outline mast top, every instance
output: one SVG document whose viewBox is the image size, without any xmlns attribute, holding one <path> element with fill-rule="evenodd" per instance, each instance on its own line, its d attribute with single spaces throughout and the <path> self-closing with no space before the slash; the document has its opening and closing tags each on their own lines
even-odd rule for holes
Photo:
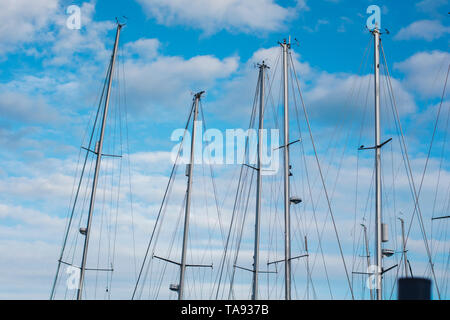
<svg viewBox="0 0 450 320">
<path fill-rule="evenodd" d="M 279 42 L 278 40 L 278 42 L 281 46 L 286 47 L 289 49 L 291 48 L 291 37 L 290 35 L 287 41 L 286 37 L 284 40 L 283 38 L 283 42 Z"/>
<path fill-rule="evenodd" d="M 128 23 L 124 22 L 126 23 L 122 23 L 120 22 L 118 17 L 115 18 L 117 26 L 119 29 L 120 29 Z M 129 19 L 125 16 L 121 16 L 126 19 L 124 20 L 128 20 Z"/>
<path fill-rule="evenodd" d="M 266 69 L 270 69 L 270 68 L 267 64 L 266 66 L 264 59 L 261 63 L 257 63 L 256 66 L 261 69 L 263 68 Z"/>
<path fill-rule="evenodd" d="M 370 30 L 369 28 L 369 31 L 373 34 L 377 33 L 381 35 L 381 33 L 379 28 L 376 24 L 375 28 L 374 28 Z"/>
<path fill-rule="evenodd" d="M 384 33 L 383 31 L 382 33 L 378 27 L 377 25 L 374 29 L 369 29 L 369 32 L 375 35 L 376 33 L 380 35 L 380 36 L 384 34 L 389 35 L 390 33 L 391 32 L 387 29 L 384 29 Z"/>
<path fill-rule="evenodd" d="M 200 99 L 201 97 L 205 92 L 204 90 L 199 92 L 195 94 L 194 95 L 194 99 L 198 99 L 196 98 Z"/>
</svg>

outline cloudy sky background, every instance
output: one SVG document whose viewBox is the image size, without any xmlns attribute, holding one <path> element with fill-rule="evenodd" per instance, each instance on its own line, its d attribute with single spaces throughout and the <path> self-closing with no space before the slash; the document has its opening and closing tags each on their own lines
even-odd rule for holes
<svg viewBox="0 0 450 320">
<path fill-rule="evenodd" d="M 372 137 L 371 108 L 360 129 L 365 97 L 363 93 L 349 103 L 350 92 L 361 84 L 366 88 L 370 82 L 371 56 L 367 57 L 369 64 L 360 72 L 358 68 L 371 37 L 365 28 L 367 5 L 376 4 L 382 8 L 382 27 L 390 30 L 383 40 L 417 189 L 420 183 L 450 59 L 449 46 L 448 0 L 421 0 L 409 5 L 387 1 L 322 0 L 318 1 L 232 0 L 145 0 L 125 1 L 3 0 L 0 4 L 0 244 L 0 298 L 48 299 L 61 244 L 81 144 L 101 87 L 115 36 L 115 17 L 128 16 L 128 22 L 121 35 L 120 67 L 125 77 L 128 114 L 129 144 L 134 212 L 133 223 L 135 243 L 131 239 L 131 221 L 127 204 L 120 205 L 116 269 L 112 298 L 130 298 L 135 279 L 163 194 L 171 166 L 170 153 L 175 143 L 169 140 L 173 129 L 185 127 L 193 92 L 207 90 L 203 101 L 206 121 L 209 128 L 248 128 L 257 74 L 254 64 L 264 60 L 272 67 L 280 51 L 276 43 L 289 35 L 299 40 L 299 46 L 293 46 L 295 63 L 302 87 L 322 165 L 327 171 L 326 184 L 333 196 L 333 207 L 349 271 L 353 269 L 354 239 L 360 236 L 360 225 L 365 209 L 366 199 L 369 194 L 373 162 L 369 151 L 359 162 L 360 200 L 355 221 L 355 193 L 358 135 L 365 137 L 364 144 L 371 145 Z M 447 148 L 442 153 L 449 107 L 448 92 L 442 105 L 441 117 L 422 189 L 420 201 L 426 230 L 435 235 L 433 247 L 439 259 L 436 263 L 439 285 L 445 287 L 449 279 L 444 277 L 449 247 L 448 222 L 431 223 L 432 214 L 443 215 L 448 214 L 450 172 Z M 312 180 L 316 183 L 314 198 L 320 199 L 318 223 L 324 231 L 323 244 L 330 277 L 333 281 L 334 297 L 350 298 L 334 233 L 320 189 L 313 154 L 308 152 L 306 159 Z M 390 211 L 391 239 L 399 236 L 396 218 L 401 210 L 409 224 L 413 207 L 398 142 L 394 141 L 391 154 L 395 168 L 386 169 L 384 178 L 389 180 L 401 167 L 402 173 L 397 176 L 396 214 L 392 202 L 386 201 L 386 211 Z M 225 227 L 228 223 L 233 203 L 232 197 L 224 197 L 236 184 L 231 178 L 237 167 L 219 167 L 217 182 Z M 409 240 L 410 259 L 417 274 L 429 276 L 426 254 L 416 219 Z M 330 298 L 315 241 L 311 240 L 318 263 L 312 276 L 319 298 Z M 66 9 L 71 3 L 81 7 L 82 30 L 71 30 L 66 27 Z M 303 221 L 299 217 L 297 240 L 309 233 L 314 238 L 311 210 L 305 202 Z M 248 231 L 239 261 L 251 267 L 251 222 L 247 222 Z M 304 261 L 296 263 L 298 298 L 304 297 Z M 199 200 L 195 206 L 194 228 L 205 229 L 202 205 Z M 237 287 L 243 298 L 247 297 L 251 276 L 240 275 Z M 216 232 L 211 254 L 209 261 L 220 259 L 222 239 Z M 384 138 L 395 134 L 395 125 L 386 108 Z M 305 181 L 303 164 L 298 163 L 298 191 L 305 200 L 300 184 Z M 175 195 L 182 198 L 185 186 L 183 178 L 174 187 Z M 282 278 L 280 274 L 277 289 L 272 298 L 282 298 Z M 439 184 L 436 210 L 432 211 L 438 178 Z M 163 284 L 162 297 L 169 297 L 168 282 Z M 218 232 L 217 220 L 211 215 L 210 222 Z M 278 87 L 274 86 L 274 100 L 278 99 Z M 269 211 L 270 199 L 265 199 L 264 204 Z M 270 228 L 269 218 L 261 227 Z M 177 218 L 169 216 L 168 225 Z M 129 201 L 129 193 L 120 198 Z"/>
</svg>

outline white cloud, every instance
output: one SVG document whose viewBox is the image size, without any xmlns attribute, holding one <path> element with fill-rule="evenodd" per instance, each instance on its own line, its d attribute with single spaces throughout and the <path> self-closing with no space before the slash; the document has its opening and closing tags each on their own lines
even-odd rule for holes
<svg viewBox="0 0 450 320">
<path fill-rule="evenodd" d="M 133 42 L 126 43 L 124 47 L 128 54 L 132 56 L 136 55 L 145 59 L 149 60 L 155 58 L 161 45 L 160 41 L 157 39 L 148 39 L 142 38 Z"/>
<path fill-rule="evenodd" d="M 3 118 L 7 118 L 22 123 L 59 123 L 62 119 L 58 111 L 48 105 L 42 97 L 36 97 L 32 98 L 24 94 L 13 92 L 4 92 L 0 94 L 0 110 Z"/>
<path fill-rule="evenodd" d="M 69 67 L 77 64 L 75 58 L 79 53 L 89 54 L 99 59 L 104 59 L 108 57 L 110 50 L 105 49 L 105 40 L 108 32 L 114 28 L 114 23 L 110 21 L 94 21 L 93 16 L 95 12 L 95 0 L 81 3 L 81 30 L 72 30 L 67 27 L 66 23 L 69 16 L 65 11 L 67 7 L 63 6 L 59 0 L 2 0 L 0 4 L 0 18 L 2 22 L 0 26 L 0 56 L 5 56 L 20 49 L 22 53 L 38 58 L 43 58 L 44 65 L 65 65 Z"/>
<path fill-rule="evenodd" d="M 57 218 L 33 209 L 29 209 L 18 206 L 8 206 L 0 203 L 0 219 L 12 219 L 16 221 L 19 221 L 27 225 L 32 225 L 36 227 L 45 227 L 49 229 L 56 230 L 64 226 L 62 219 Z"/>
<path fill-rule="evenodd" d="M 286 22 L 292 19 L 296 15 L 299 10 L 307 10 L 306 1 L 302 0 L 298 0 L 295 8 L 286 8 L 277 4 L 272 0 L 248 0 L 244 1 L 234 0 L 218 0 L 214 1 L 204 0 L 174 0 L 170 1 L 162 0 L 137 0 L 144 8 L 149 16 L 154 17 L 158 23 L 168 25 L 186 25 L 203 30 L 208 34 L 214 33 L 224 29 L 230 31 L 252 32 L 257 31 L 278 31 L 286 27 Z"/>
<path fill-rule="evenodd" d="M 44 62 L 45 65 L 70 67 L 75 68 L 83 63 L 76 59 L 78 54 L 89 54 L 97 60 L 106 62 L 112 51 L 112 43 L 106 48 L 105 44 L 108 43 L 108 32 L 114 30 L 115 24 L 111 21 L 94 21 L 93 17 L 95 12 L 95 1 L 90 2 L 84 2 L 81 7 L 81 30 L 75 30 L 66 28 L 66 21 L 68 17 L 64 12 L 58 12 L 53 18 L 54 31 L 50 33 L 46 41 L 50 43 L 50 52 L 47 52 Z"/>
<path fill-rule="evenodd" d="M 0 55 L 7 53 L 14 50 L 23 43 L 33 41 L 40 31 L 48 25 L 58 6 L 58 0 L 2 0 L 0 3 L 0 36 L 1 40 L 0 47 Z"/>
<path fill-rule="evenodd" d="M 413 92 L 417 92 L 423 97 L 440 97 L 443 89 L 447 68 L 450 61 L 450 53 L 439 51 L 433 51 L 431 52 L 419 52 L 402 62 L 394 64 L 394 68 L 404 73 L 406 76 L 404 80 L 405 85 Z"/>
<path fill-rule="evenodd" d="M 311 118 L 322 124 L 334 123 L 337 117 L 343 117 L 348 114 L 357 115 L 362 115 L 366 101 L 366 95 L 370 105 L 373 100 L 373 85 L 368 89 L 371 79 L 371 75 L 364 75 L 358 76 L 354 74 L 340 73 L 330 73 L 313 68 L 293 50 L 293 59 L 302 90 Z M 248 61 L 243 64 L 232 78 L 221 83 L 221 90 L 213 104 L 209 106 L 213 113 L 221 119 L 242 119 L 242 113 L 250 114 L 253 95 L 248 92 L 254 92 L 256 84 L 258 71 L 254 66 L 264 60 L 270 68 L 268 72 L 272 86 L 271 93 L 274 100 L 278 102 L 281 81 L 280 62 L 280 47 L 258 49 Z M 404 116 L 415 112 L 417 107 L 412 95 L 398 79 L 392 79 L 393 86 L 400 115 Z M 358 92 L 358 96 L 350 96 L 353 91 Z M 272 104 L 270 97 L 268 103 Z"/>
<path fill-rule="evenodd" d="M 223 120 L 231 120 L 236 125 L 247 126 L 249 118 L 241 116 L 244 114 L 250 116 L 253 100 L 253 96 L 256 85 L 258 74 L 258 69 L 254 67 L 263 61 L 271 68 L 266 72 L 273 84 L 272 93 L 275 100 L 277 99 L 278 90 L 281 83 L 281 46 L 257 49 L 245 63 L 241 64 L 239 68 L 235 74 L 221 83 L 220 90 L 216 90 L 215 95 L 215 101 L 208 107 L 216 117 Z M 296 70 L 302 79 L 311 77 L 314 72 L 310 65 L 306 61 L 301 61 L 300 57 L 297 53 L 293 52 L 293 58 Z"/>
<path fill-rule="evenodd" d="M 174 110 L 186 110 L 186 106 L 190 104 L 190 97 L 191 91 L 206 90 L 212 88 L 218 79 L 230 76 L 238 67 L 238 57 L 229 57 L 221 60 L 211 55 L 197 56 L 187 59 L 176 56 L 166 56 L 160 55 L 152 61 L 141 59 L 132 59 L 125 62 L 125 66 L 129 101 L 134 109 L 138 111 L 144 111 L 154 113 L 173 115 Z"/>
<path fill-rule="evenodd" d="M 408 26 L 403 28 L 395 35 L 394 39 L 399 40 L 422 39 L 427 41 L 431 41 L 437 39 L 450 33 L 450 28 L 443 25 L 440 21 L 436 20 L 421 20 L 413 23 Z"/>
<path fill-rule="evenodd" d="M 321 122 L 336 121 L 336 117 L 340 117 L 345 114 L 362 115 L 366 106 L 366 101 L 368 101 L 369 105 L 373 103 L 373 88 L 370 75 L 363 76 L 359 76 L 351 74 L 330 74 L 322 71 L 316 78 L 313 84 L 308 87 L 305 91 L 305 99 L 308 106 L 311 117 Z M 410 114 L 416 110 L 416 105 L 411 94 L 403 88 L 402 84 L 397 79 L 392 79 L 392 84 L 400 115 Z M 372 86 L 368 89 L 368 82 Z M 382 84 L 385 82 L 382 77 Z"/>
</svg>

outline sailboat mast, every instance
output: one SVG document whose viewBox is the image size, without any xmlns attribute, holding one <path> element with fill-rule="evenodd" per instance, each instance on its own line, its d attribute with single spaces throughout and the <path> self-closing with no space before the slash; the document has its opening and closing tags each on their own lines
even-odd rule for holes
<svg viewBox="0 0 450 320">
<path fill-rule="evenodd" d="M 304 237 L 305 241 L 305 247 L 306 257 L 307 275 L 307 300 L 309 300 L 309 295 L 310 279 L 310 275 L 309 258 L 309 254 L 308 245 L 307 236 Z"/>
<path fill-rule="evenodd" d="M 259 66 L 260 94 L 259 122 L 258 131 L 258 144 L 257 167 L 256 205 L 255 224 L 255 234 L 254 253 L 253 276 L 253 280 L 252 299 L 257 301 L 258 297 L 258 285 L 259 263 L 259 255 L 260 233 L 260 224 L 261 202 L 261 190 L 262 186 L 261 171 L 262 145 L 263 132 L 264 120 L 264 113 L 265 103 L 264 99 L 265 89 L 264 81 L 265 77 L 265 70 L 267 67 L 263 61 Z"/>
<path fill-rule="evenodd" d="M 409 277 L 408 276 L 407 265 L 408 267 L 407 260 L 407 255 L 405 233 L 404 220 L 401 218 L 399 218 L 399 219 L 401 223 L 402 241 L 402 247 L 404 263 L 405 278 Z"/>
<path fill-rule="evenodd" d="M 290 174 L 289 155 L 289 116 L 288 93 L 288 52 L 290 48 L 290 43 L 287 43 L 285 39 L 281 44 L 283 51 L 283 72 L 284 94 L 284 203 L 285 237 L 285 300 L 291 300 L 291 261 L 290 216 L 290 183 L 289 178 Z"/>
<path fill-rule="evenodd" d="M 182 254 L 180 268 L 180 282 L 178 290 L 178 299 L 181 300 L 183 299 L 184 287 L 184 283 L 186 267 L 186 257 L 188 240 L 189 224 L 190 213 L 192 181 L 194 160 L 195 142 L 197 127 L 198 108 L 200 99 L 204 91 L 195 94 L 194 100 L 194 107 L 193 126 L 191 138 L 191 145 L 190 162 L 188 165 L 188 172 L 187 193 L 186 197 L 185 218 L 184 224 L 183 239 Z"/>
<path fill-rule="evenodd" d="M 363 224 L 360 225 L 363 227 L 364 234 L 365 248 L 366 254 L 367 268 L 369 271 L 370 263 L 370 257 L 369 244 L 367 232 L 367 227 Z M 369 288 L 370 295 L 370 299 L 373 300 L 373 294 L 372 289 Z"/>
<path fill-rule="evenodd" d="M 377 26 L 373 31 L 374 39 L 374 65 L 375 73 L 374 77 L 375 81 L 375 176 L 376 180 L 375 182 L 376 202 L 375 207 L 376 211 L 375 220 L 376 249 L 375 262 L 377 267 L 376 276 L 376 286 L 377 300 L 382 300 L 382 270 L 383 266 L 382 255 L 382 205 L 381 182 L 381 147 L 380 143 L 381 138 L 380 121 L 380 32 Z"/>
<path fill-rule="evenodd" d="M 96 160 L 94 177 L 92 187 L 87 224 L 85 231 L 85 238 L 81 265 L 81 269 L 78 289 L 77 294 L 77 300 L 82 300 L 82 293 L 86 268 L 86 264 L 92 218 L 94 209 L 96 192 L 98 183 L 99 173 L 101 164 L 103 143 L 106 124 L 108 113 L 113 74 L 120 34 L 121 29 L 123 25 L 118 24 L 113 52 L 111 60 L 111 65 L 108 82 L 107 92 L 101 127 L 100 136 L 98 144 L 94 150 L 97 156 Z"/>
</svg>

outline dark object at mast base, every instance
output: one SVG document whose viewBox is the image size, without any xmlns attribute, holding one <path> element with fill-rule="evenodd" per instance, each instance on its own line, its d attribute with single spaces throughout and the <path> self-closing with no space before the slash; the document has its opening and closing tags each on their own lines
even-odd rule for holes
<svg viewBox="0 0 450 320">
<path fill-rule="evenodd" d="M 400 278 L 398 281 L 398 300 L 431 300 L 431 292 L 432 282 L 430 279 L 422 278 Z"/>
</svg>

